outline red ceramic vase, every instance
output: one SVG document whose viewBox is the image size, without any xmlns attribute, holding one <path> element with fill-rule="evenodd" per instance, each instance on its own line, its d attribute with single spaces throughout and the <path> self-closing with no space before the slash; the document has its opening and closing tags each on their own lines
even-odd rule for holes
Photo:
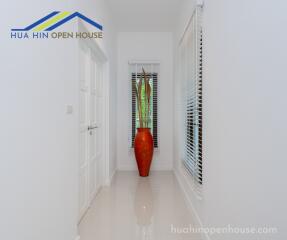
<svg viewBox="0 0 287 240">
<path fill-rule="evenodd" d="M 135 155 L 139 172 L 140 177 L 145 177 L 149 175 L 150 168 L 153 155 L 154 146 L 153 145 L 153 138 L 150 132 L 150 128 L 139 128 L 138 127 L 137 132 L 135 139 L 134 146 Z"/>
</svg>

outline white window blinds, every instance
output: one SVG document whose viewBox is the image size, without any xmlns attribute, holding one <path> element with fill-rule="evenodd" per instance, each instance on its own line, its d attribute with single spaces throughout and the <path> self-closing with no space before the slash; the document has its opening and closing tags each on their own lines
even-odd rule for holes
<svg viewBox="0 0 287 240">
<path fill-rule="evenodd" d="M 158 148 L 158 89 L 159 67 L 159 63 L 129 63 L 130 77 L 131 101 L 131 138 L 130 144 L 133 148 L 137 128 L 139 127 L 139 121 L 137 105 L 136 93 L 133 87 L 137 81 L 144 77 L 142 69 L 144 68 L 146 74 L 149 79 L 150 84 L 152 88 L 151 101 L 151 116 L 149 120 L 149 125 L 151 129 L 151 133 L 153 137 L 154 145 L 155 148 Z"/>
<path fill-rule="evenodd" d="M 198 6 L 195 10 L 183 37 L 180 44 L 180 73 L 182 84 L 182 91 L 183 99 L 182 97 L 183 108 L 182 106 L 183 113 L 184 127 L 183 131 L 184 135 L 183 144 L 183 162 L 185 166 L 197 183 L 202 184 L 203 179 L 202 176 L 202 38 L 201 15 L 202 8 Z"/>
</svg>

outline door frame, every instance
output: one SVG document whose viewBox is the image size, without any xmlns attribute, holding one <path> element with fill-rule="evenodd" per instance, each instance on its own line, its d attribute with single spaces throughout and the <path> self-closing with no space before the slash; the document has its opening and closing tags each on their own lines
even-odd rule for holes
<svg viewBox="0 0 287 240">
<path fill-rule="evenodd" d="M 104 141 L 103 139 L 103 155 L 101 164 L 103 173 L 102 186 L 108 185 L 110 184 L 109 167 L 109 62 L 104 51 L 100 48 L 99 43 L 92 39 L 79 39 L 78 44 L 79 50 L 82 45 L 89 48 L 97 57 L 100 62 L 101 62 L 103 74 L 102 79 L 103 109 L 102 128 Z M 78 30 L 80 32 L 89 32 L 89 30 L 85 27 L 83 23 L 79 21 Z M 78 88 L 77 90 L 79 95 L 80 91 L 80 72 L 78 75 Z M 80 130 L 80 114 L 78 114 L 78 133 Z M 78 148 L 80 145 L 80 137 L 78 134 Z M 78 191 L 77 198 L 79 195 L 79 178 L 78 178 L 78 187 Z M 81 98 L 78 96 L 78 106 L 80 107 L 79 103 Z M 89 208 L 93 199 L 89 199 Z M 78 215 L 78 221 L 80 222 L 82 217 Z M 79 151 L 78 158 L 78 163 L 80 159 L 80 152 Z M 78 177 L 80 176 L 78 171 Z M 80 56 L 78 59 L 80 60 Z"/>
</svg>

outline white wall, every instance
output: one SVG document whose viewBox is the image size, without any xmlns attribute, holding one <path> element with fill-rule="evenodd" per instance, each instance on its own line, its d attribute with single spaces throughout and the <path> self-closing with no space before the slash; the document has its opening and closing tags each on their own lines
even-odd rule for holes
<svg viewBox="0 0 287 240">
<path fill-rule="evenodd" d="M 76 1 L 70 1 L 70 6 L 66 9 L 66 2 L 57 1 L 52 8 L 50 1 L 42 1 L 40 6 L 37 1 L 30 0 L 25 2 L 9 1 L 2 6 L 1 25 L 1 53 L 0 57 L 1 67 L 1 108 L 1 150 L 0 154 L 1 164 L 0 171 L 1 199 L 0 234 L 2 239 L 13 240 L 29 239 L 33 240 L 42 239 L 73 240 L 77 233 L 76 225 L 77 215 L 77 141 L 76 137 L 77 111 L 77 45 L 75 41 L 41 40 L 24 40 L 10 39 L 10 29 L 16 27 L 24 27 L 39 18 L 56 9 L 75 10 Z M 73 115 L 66 115 L 65 110 L 67 103 L 76 107 Z M 67 24 L 65 29 L 72 29 L 72 24 Z"/>
<path fill-rule="evenodd" d="M 76 1 L 40 1 L 29 0 L 24 2 L 11 0 L 3 5 L 0 25 L 1 40 L 0 49 L 1 76 L 0 113 L 1 117 L 0 152 L 1 165 L 0 170 L 0 187 L 1 191 L 0 206 L 0 232 L 1 238 L 9 240 L 74 240 L 77 234 L 78 196 L 77 192 L 78 176 L 78 140 L 77 136 L 78 122 L 78 43 L 73 40 L 24 40 L 10 39 L 10 29 L 16 27 L 23 27 L 50 12 L 55 10 L 78 11 L 94 19 L 104 25 L 105 37 L 103 46 L 108 52 L 108 57 L 114 60 L 114 41 L 105 39 L 113 39 L 111 25 L 102 1 L 81 1 L 81 8 L 77 5 Z M 115 97 L 112 97 L 110 102 L 111 120 L 110 124 L 111 132 L 111 145 L 115 150 L 115 113 Z M 63 25 L 63 31 L 76 30 L 76 21 Z M 74 105 L 74 114 L 66 115 L 66 104 Z M 115 151 L 110 153 L 111 171 L 115 168 Z M 111 78 L 115 79 L 115 67 L 111 60 L 111 69 L 110 74 Z M 110 90 L 111 96 L 115 96 L 115 86 Z M 115 85 L 115 81 L 110 84 Z"/>
<path fill-rule="evenodd" d="M 205 0 L 203 23 L 204 41 L 203 88 L 203 170 L 204 176 L 202 192 L 203 199 L 199 200 L 189 188 L 190 178 L 184 178 L 180 166 L 179 154 L 174 154 L 177 158 L 175 163 L 177 172 L 188 195 L 201 221 L 204 226 L 221 226 L 229 224 L 236 226 L 276 226 L 279 232 L 274 235 L 231 235 L 212 235 L 211 240 L 238 239 L 286 239 L 287 206 L 286 170 L 287 166 L 286 157 L 287 116 L 286 109 L 287 97 L 286 92 L 287 86 L 286 77 L 287 35 L 284 27 L 287 22 L 287 17 L 286 13 L 287 5 L 286 1 L 277 1 L 271 2 L 266 0 L 242 1 L 218 0 L 219 1 Z M 175 133 L 176 141 L 179 142 L 178 125 Z M 184 28 L 182 22 L 178 28 Z M 189 9 L 187 4 L 184 8 Z"/>
<path fill-rule="evenodd" d="M 120 170 L 133 170 L 137 169 L 133 149 L 130 148 L 129 143 L 130 126 L 131 122 L 130 109 L 130 84 L 128 62 L 132 60 L 160 61 L 159 93 L 159 105 L 158 109 L 159 119 L 159 149 L 155 152 L 152 164 L 152 170 L 168 170 L 172 169 L 172 149 L 173 144 L 172 133 L 173 120 L 172 111 L 173 111 L 172 104 L 172 83 L 173 69 L 172 34 L 167 32 L 120 32 L 118 36 L 118 55 L 117 92 L 117 118 L 118 122 L 117 127 L 117 168 Z"/>
</svg>

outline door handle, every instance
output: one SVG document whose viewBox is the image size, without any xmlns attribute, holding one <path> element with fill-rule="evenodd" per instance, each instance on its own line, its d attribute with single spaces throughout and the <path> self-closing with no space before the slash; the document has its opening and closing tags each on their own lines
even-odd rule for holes
<svg viewBox="0 0 287 240">
<path fill-rule="evenodd" d="M 91 130 L 98 128 L 98 126 L 88 126 L 88 131 Z"/>
</svg>

